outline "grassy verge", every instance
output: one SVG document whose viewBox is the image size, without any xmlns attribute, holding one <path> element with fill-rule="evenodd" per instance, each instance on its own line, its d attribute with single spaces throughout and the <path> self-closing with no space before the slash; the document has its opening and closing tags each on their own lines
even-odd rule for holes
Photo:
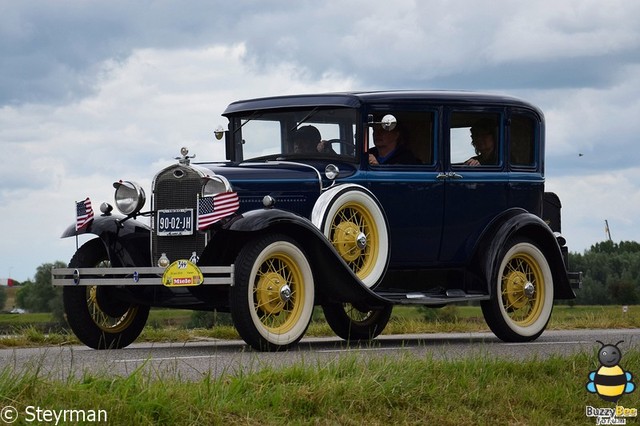
<svg viewBox="0 0 640 426">
<path fill-rule="evenodd" d="M 493 425 L 544 425 L 595 424 L 595 419 L 585 417 L 585 406 L 612 407 L 585 389 L 588 373 L 598 367 L 594 353 L 540 361 L 516 362 L 479 357 L 462 361 L 442 361 L 408 355 L 363 361 L 353 357 L 309 367 L 294 365 L 279 369 L 266 369 L 255 373 L 217 378 L 208 376 L 196 383 L 182 381 L 176 377 L 157 376 L 150 370 L 140 370 L 122 379 L 88 375 L 82 378 L 70 378 L 65 381 L 51 380 L 36 368 L 18 375 L 6 367 L 0 371 L 0 406 L 12 405 L 24 418 L 28 406 L 56 410 L 104 410 L 110 424 L 163 425 L 219 424 L 266 425 L 297 424 L 380 425 L 384 424 Z M 640 392 L 623 396 L 621 403 L 627 407 L 640 407 Z M 624 354 L 625 365 L 640 365 L 640 352 L 630 351 Z"/>
<path fill-rule="evenodd" d="M 480 308 L 476 306 L 451 306 L 440 309 L 426 310 L 414 307 L 398 306 L 394 310 L 390 321 L 382 334 L 438 333 L 457 332 L 476 332 L 489 331 L 484 321 Z M 4 330 L 5 337 L 0 338 L 0 348 L 44 345 L 75 344 L 79 343 L 73 334 L 64 327 L 51 323 L 51 314 L 26 314 L 22 315 L 0 314 L 0 329 Z M 239 339 L 239 335 L 231 325 L 222 325 L 209 328 L 188 328 L 192 311 L 164 309 L 153 309 L 151 313 L 148 323 L 138 341 L 157 342 L 180 342 L 203 339 Z M 555 308 L 547 330 L 592 328 L 637 328 L 640 323 L 640 305 L 630 305 L 625 313 L 620 306 L 571 306 L 559 305 Z M 325 321 L 319 307 L 305 336 L 310 337 L 335 336 Z"/>
<path fill-rule="evenodd" d="M 12 406 L 18 410 L 18 424 L 33 423 L 34 409 L 67 411 L 66 416 L 80 415 L 77 410 L 99 410 L 107 424 L 165 425 L 217 424 L 248 425 L 311 424 L 326 425 L 440 424 L 445 425 L 551 425 L 596 424 L 596 419 L 585 417 L 585 406 L 615 407 L 585 390 L 589 372 L 600 367 L 595 350 L 566 357 L 554 357 L 542 360 L 512 361 L 482 356 L 461 360 L 441 360 L 404 353 L 397 356 L 364 360 L 356 355 L 316 365 L 296 364 L 282 368 L 267 368 L 258 372 L 216 377 L 209 375 L 194 383 L 150 368 L 142 368 L 125 377 L 114 377 L 87 372 L 80 378 L 71 374 L 67 378 L 53 377 L 37 364 L 25 368 L 15 365 L 0 366 L 0 407 Z M 400 333 L 487 330 L 478 307 L 463 306 L 427 320 L 419 309 L 397 308 L 385 333 Z M 574 307 L 557 306 L 550 324 L 551 329 L 593 327 L 616 328 L 636 327 L 639 323 L 640 307 L 632 305 L 624 315 L 620 307 Z M 152 313 L 152 319 L 140 339 L 150 341 L 183 341 L 205 337 L 238 338 L 232 326 L 220 326 L 209 329 L 187 329 L 183 326 L 188 320 L 189 313 L 163 310 Z M 7 347 L 6 341 L 16 339 L 14 346 L 77 343 L 73 336 L 65 333 L 44 333 L 28 324 L 18 335 L 0 340 Z M 640 350 L 624 351 L 621 365 L 632 373 L 637 387 L 640 362 Z M 308 336 L 334 335 L 319 314 L 309 329 Z M 640 391 L 622 396 L 620 405 L 640 409 Z M 77 418 L 68 418 L 59 424 L 84 423 Z M 638 418 L 628 418 L 627 424 L 635 423 Z"/>
</svg>

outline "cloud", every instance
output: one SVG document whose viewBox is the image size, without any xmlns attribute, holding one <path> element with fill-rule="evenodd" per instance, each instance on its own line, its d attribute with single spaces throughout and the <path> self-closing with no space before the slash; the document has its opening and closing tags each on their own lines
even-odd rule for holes
<svg viewBox="0 0 640 426">
<path fill-rule="evenodd" d="M 283 63 L 269 71 L 256 74 L 244 65 L 245 46 L 238 45 L 179 50 L 145 49 L 133 52 L 127 60 L 120 62 L 104 61 L 93 95 L 66 105 L 27 104 L 20 106 L 6 106 L 0 110 L 0 135 L 11 158 L 0 170 L 0 232 L 4 242 L 0 264 L 0 277 L 12 272 L 14 278 L 21 280 L 29 279 L 40 264 L 59 260 L 68 261 L 75 250 L 75 244 L 71 239 L 60 241 L 59 237 L 67 226 L 73 224 L 76 201 L 90 197 L 96 211 L 101 202 L 113 200 L 113 182 L 120 179 L 135 180 L 148 190 L 153 176 L 159 169 L 173 163 L 183 145 L 200 160 L 224 160 L 223 144 L 212 136 L 218 124 L 226 125 L 226 119 L 220 115 L 231 101 L 241 98 L 287 93 L 347 90 L 353 84 L 350 79 L 332 75 L 310 82 L 305 79 L 305 73 L 290 64 Z"/>
<path fill-rule="evenodd" d="M 609 224 L 610 230 L 614 241 L 640 241 L 640 223 L 637 212 L 640 207 L 640 189 L 638 184 L 640 177 L 640 166 L 628 169 L 612 169 L 605 173 L 595 173 L 587 175 L 573 176 L 565 176 L 547 180 L 547 190 L 560 194 L 563 210 L 562 232 L 568 239 L 570 246 L 577 248 L 581 251 L 600 241 L 607 239 L 605 232 L 605 219 Z"/>
<path fill-rule="evenodd" d="M 0 137 L 6 162 L 0 170 L 0 231 L 4 243 L 0 251 L 0 278 L 11 270 L 17 280 L 29 279 L 40 263 L 69 259 L 74 250 L 73 241 L 57 239 L 65 226 L 73 222 L 74 202 L 90 195 L 95 204 L 112 199 L 114 179 L 136 179 L 148 189 L 154 172 L 173 161 L 181 146 L 188 146 L 199 160 L 223 159 L 222 145 L 213 139 L 212 130 L 227 121 L 220 115 L 233 100 L 278 94 L 366 89 L 465 89 L 505 93 L 527 99 L 544 110 L 547 122 L 546 187 L 557 192 L 563 203 L 563 228 L 571 249 L 582 250 L 603 239 L 603 220 L 608 218 L 614 238 L 639 240 L 634 214 L 640 207 L 638 178 L 640 117 L 640 3 L 614 0 L 605 5 L 591 0 L 545 0 L 536 2 L 439 0 L 357 1 L 295 2 L 253 1 L 233 2 L 194 0 L 188 6 L 176 1 L 37 1 L 0 3 Z"/>
<path fill-rule="evenodd" d="M 179 2 L 129 2 L 115 0 L 107 3 L 97 1 L 53 3 L 45 1 L 6 3 L 0 16 L 0 49 L 5 59 L 0 66 L 4 78 L 0 83 L 0 104 L 14 105 L 26 102 L 71 102 L 94 93 L 103 61 L 124 61 L 135 51 L 143 49 L 197 49 L 214 45 L 244 44 L 246 49 L 245 64 L 259 70 L 289 62 L 306 71 L 309 78 L 320 78 L 327 73 L 355 76 L 364 87 L 406 88 L 476 88 L 581 87 L 613 84 L 618 70 L 632 61 L 639 62 L 640 39 L 635 17 L 640 14 L 640 5 L 619 0 L 602 7 L 598 2 L 577 0 L 520 3 L 504 0 L 493 2 L 490 7 L 483 3 L 463 1 L 397 1 L 392 5 L 366 1 L 288 2 L 253 2 L 192 1 L 187 8 Z"/>
</svg>

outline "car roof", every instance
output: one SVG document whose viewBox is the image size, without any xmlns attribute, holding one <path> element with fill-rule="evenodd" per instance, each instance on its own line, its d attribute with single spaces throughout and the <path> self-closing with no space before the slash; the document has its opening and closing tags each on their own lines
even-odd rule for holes
<svg viewBox="0 0 640 426">
<path fill-rule="evenodd" d="M 228 106 L 223 115 L 227 115 L 240 112 L 281 108 L 314 107 L 318 106 L 327 107 L 342 107 L 357 108 L 364 104 L 387 103 L 425 103 L 457 105 L 483 105 L 520 107 L 533 110 L 543 117 L 542 111 L 535 106 L 525 101 L 512 96 L 469 91 L 405 90 L 395 90 L 393 91 L 361 91 L 309 94 L 285 95 L 235 101 Z"/>
</svg>

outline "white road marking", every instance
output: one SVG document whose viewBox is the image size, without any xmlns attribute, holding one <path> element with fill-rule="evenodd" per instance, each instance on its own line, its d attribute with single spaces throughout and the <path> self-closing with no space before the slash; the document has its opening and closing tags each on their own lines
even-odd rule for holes
<svg viewBox="0 0 640 426">
<path fill-rule="evenodd" d="M 202 356 L 193 356 L 175 357 L 171 357 L 153 358 L 155 357 L 132 359 L 127 359 L 115 360 L 112 362 L 117 363 L 135 362 L 158 361 L 166 361 L 189 360 L 198 359 L 217 358 L 219 355 L 204 355 Z"/>
<path fill-rule="evenodd" d="M 596 341 L 558 341 L 556 342 L 524 342 L 516 343 L 518 342 L 510 343 L 503 343 L 503 345 L 508 346 L 519 346 L 542 345 L 554 345 L 577 344 L 591 344 Z"/>
<path fill-rule="evenodd" d="M 385 351 L 408 350 L 415 349 L 411 347 L 386 347 L 384 348 L 355 348 L 337 349 L 333 349 L 319 350 L 315 352 L 324 353 L 344 352 L 363 351 Z"/>
</svg>

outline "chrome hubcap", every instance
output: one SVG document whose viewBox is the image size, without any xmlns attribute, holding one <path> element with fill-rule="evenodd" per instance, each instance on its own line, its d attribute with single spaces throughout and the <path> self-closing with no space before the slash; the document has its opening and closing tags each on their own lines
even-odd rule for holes
<svg viewBox="0 0 640 426">
<path fill-rule="evenodd" d="M 280 289 L 280 299 L 284 302 L 288 302 L 291 298 L 292 293 L 291 289 L 289 285 L 285 284 Z"/>
<path fill-rule="evenodd" d="M 527 282 L 524 286 L 523 290 L 526 297 L 531 298 L 533 298 L 535 292 L 535 288 L 533 284 L 531 282 Z"/>
</svg>

